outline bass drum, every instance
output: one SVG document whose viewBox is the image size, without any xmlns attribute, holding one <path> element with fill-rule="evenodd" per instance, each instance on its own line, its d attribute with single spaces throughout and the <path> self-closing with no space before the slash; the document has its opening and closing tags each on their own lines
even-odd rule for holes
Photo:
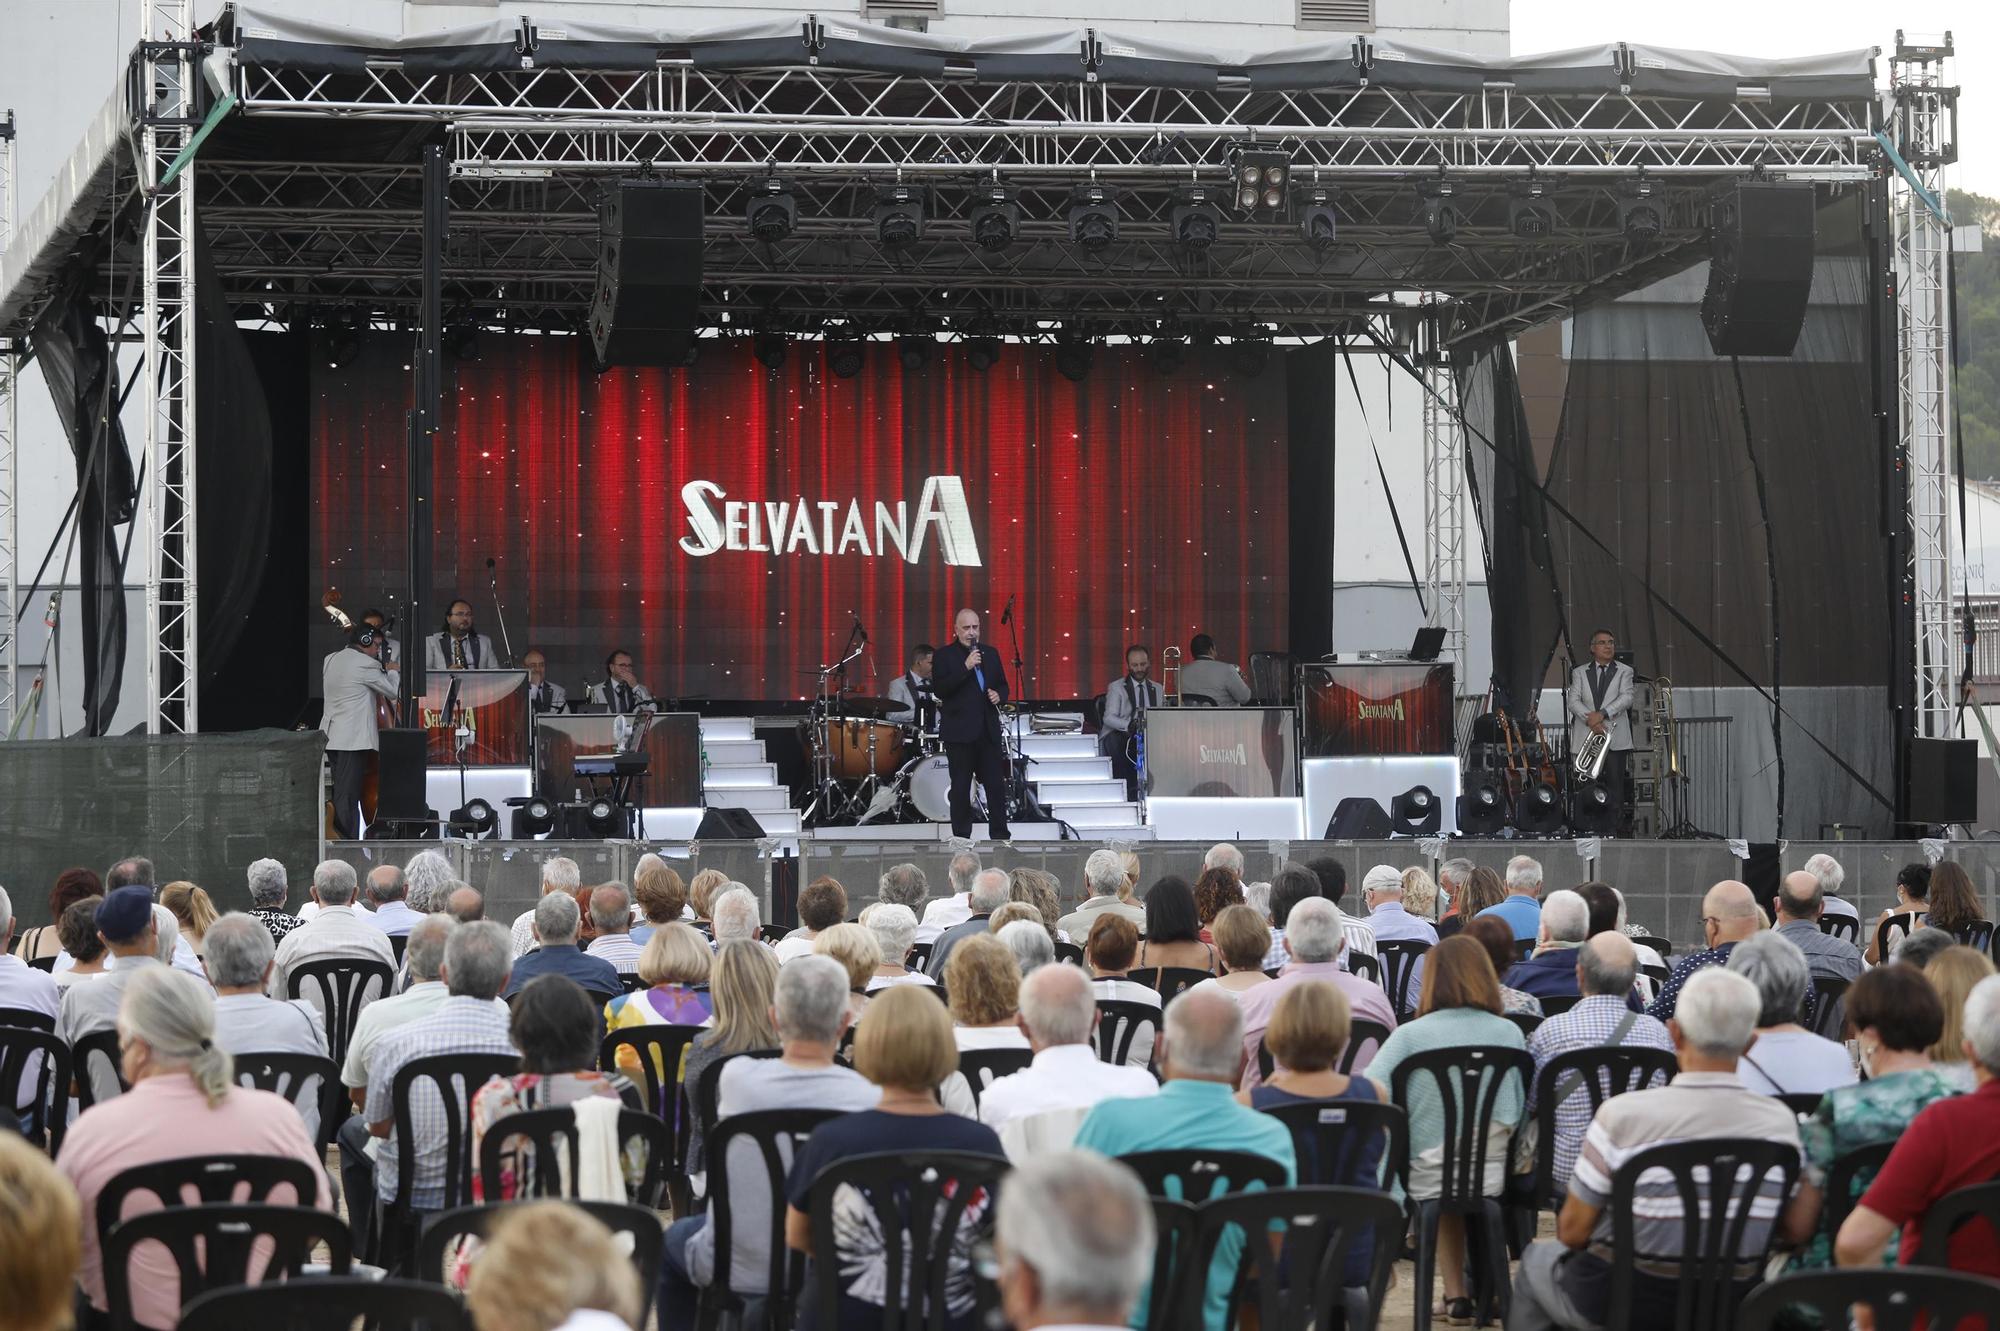
<svg viewBox="0 0 2000 1331">
<path fill-rule="evenodd" d="M 905 786 L 910 804 L 922 818 L 938 823 L 951 822 L 949 765 L 947 755 L 935 754 L 914 760 L 905 770 Z M 972 800 L 976 820 L 985 818 L 984 792 L 975 780 L 972 791 Z"/>
</svg>

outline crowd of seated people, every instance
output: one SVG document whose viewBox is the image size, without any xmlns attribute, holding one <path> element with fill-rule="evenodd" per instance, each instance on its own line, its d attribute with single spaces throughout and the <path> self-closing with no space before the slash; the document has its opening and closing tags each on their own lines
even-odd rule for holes
<svg viewBox="0 0 2000 1331">
<path fill-rule="evenodd" d="M 1920 1261 L 1927 1218 L 1961 1190 L 2000 1181 L 2000 992 L 1977 894 L 1957 864 L 1904 868 L 1871 940 L 1839 932 L 1837 864 L 1788 874 L 1765 910 L 1743 882 L 1718 882 L 1702 898 L 1700 945 L 1667 957 L 1630 931 L 1623 894 L 1604 882 L 1545 892 L 1538 862 L 1369 868 L 1352 915 L 1339 862 L 1281 863 L 1253 884 L 1237 847 L 1216 846 L 1196 877 L 1141 880 L 1130 853 L 1095 851 L 1073 892 L 1040 866 L 1004 871 L 958 851 L 940 898 L 914 863 L 887 870 L 865 904 L 828 876 L 800 894 L 800 929 L 769 930 L 755 891 L 711 869 L 683 881 L 659 856 L 640 860 L 633 883 L 584 883 L 573 860 L 547 858 L 535 906 L 504 928 L 436 851 L 403 866 L 316 865 L 303 911 L 288 915 L 284 866 L 260 859 L 240 894 L 169 884 L 141 857 L 63 875 L 48 900 L 52 924 L 22 931 L 0 890 L 0 1091 L 11 1099 L 0 1138 L 0 1326 L 174 1327 L 190 1291 L 168 1246 L 118 1244 L 116 1228 L 162 1202 L 124 1189 L 128 1173 L 195 1156 L 286 1161 L 292 1174 L 258 1204 L 316 1212 L 347 1232 L 358 1260 L 450 1287 L 480 1331 L 693 1328 L 718 1296 L 825 1331 L 880 1327 L 900 1299 L 883 1211 L 942 1179 L 938 1327 L 1132 1326 L 1226 1331 L 1266 1279 L 1370 1322 L 1390 1298 L 1416 1301 L 1420 1324 L 1579 1328 L 1668 1326 L 1705 1259 L 1682 1246 L 1710 1212 L 1748 1211 L 1720 1260 L 1725 1311 L 1763 1280 L 1852 1268 L 1889 1280 Z M 1209 1206 L 1268 1189 L 1291 1189 L 1278 1227 L 1217 1221 L 1200 1262 L 1153 1286 L 1156 1244 L 1185 1243 L 1147 1193 L 1183 1204 L 1197 1233 Z M 436 1273 L 417 1270 L 413 1236 L 458 1204 L 499 1209 Z M 1925 1260 L 2000 1282 L 1992 1201 Z M 1711 1173 L 1648 1163 L 1669 1145 L 1776 1161 L 1725 1197 Z M 575 1155 L 552 1172 L 518 1114 L 574 1118 Z M 311 1060 L 315 1090 L 253 1088 L 241 1070 L 275 1057 Z M 27 1032 L 73 1055 L 69 1084 L 38 1084 Z M 1338 1261 L 1294 1254 L 1315 1217 L 1347 1235 Z M 1379 1196 L 1404 1223 L 1362 1222 L 1327 1186 Z M 1467 1194 L 1521 1219 L 1509 1262 Z M 408 1078 L 435 1058 L 470 1060 L 458 1093 Z M 1384 1276 L 1410 1243 L 1425 1250 L 1435 1289 Z M 1592 1058 L 1643 1070 L 1615 1088 L 1563 1070 Z M 636 1207 L 657 1243 L 617 1235 L 610 1202 Z M 613 1034 L 680 1032 L 671 1062 Z M 331 965 L 364 977 L 352 994 L 303 982 Z M 1391 953 L 1414 957 L 1400 1004 L 1385 988 Z M 628 1136 L 631 1117 L 666 1119 L 664 1134 Z M 1489 1094 L 1468 1091 L 1475 1068 L 1498 1069 Z M 804 1279 L 780 1301 L 773 1271 Z"/>
</svg>

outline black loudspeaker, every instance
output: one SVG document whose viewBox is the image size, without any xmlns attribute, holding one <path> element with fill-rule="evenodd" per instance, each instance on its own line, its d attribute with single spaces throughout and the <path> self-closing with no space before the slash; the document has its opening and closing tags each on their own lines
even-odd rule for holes
<svg viewBox="0 0 2000 1331">
<path fill-rule="evenodd" d="M 1366 797 L 1351 797 L 1341 800 L 1329 821 L 1324 836 L 1325 840 L 1385 840 L 1389 838 L 1391 827 L 1389 815 L 1377 800 Z"/>
<path fill-rule="evenodd" d="M 1909 742 L 1907 822 L 1937 825 L 1960 823 L 1969 824 L 1977 822 L 1978 757 L 1976 740 L 1911 738 Z"/>
<path fill-rule="evenodd" d="M 1791 356 L 1802 326 L 1813 278 L 1816 194 L 1811 183 L 1746 181 L 1725 188 L 1712 196 L 1710 218 L 1711 264 L 1701 312 L 1711 347 L 1716 355 Z"/>
<path fill-rule="evenodd" d="M 760 824 L 748 810 L 740 808 L 711 808 L 706 810 L 695 834 L 696 840 L 719 839 L 737 839 L 750 840 L 761 839 L 765 834 Z"/>
<path fill-rule="evenodd" d="M 600 241 L 597 282 L 590 317 L 590 330 L 598 365 L 682 365 L 692 348 L 699 310 L 703 265 L 704 192 L 698 183 L 623 179 L 608 186 L 600 205 Z"/>
<path fill-rule="evenodd" d="M 423 728 L 385 728 L 379 732 L 379 789 L 377 815 L 379 821 L 422 819 L 428 814 L 426 785 L 427 765 L 427 733 Z"/>
</svg>

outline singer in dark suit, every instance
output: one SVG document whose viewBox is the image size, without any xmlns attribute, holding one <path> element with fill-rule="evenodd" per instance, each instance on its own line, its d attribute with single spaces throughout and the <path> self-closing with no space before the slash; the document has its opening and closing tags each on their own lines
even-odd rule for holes
<svg viewBox="0 0 2000 1331">
<path fill-rule="evenodd" d="M 965 608 L 954 619 L 954 641 L 938 650 L 933 657 L 932 685 L 940 706 L 939 734 L 947 755 L 950 775 L 950 806 L 954 836 L 970 838 L 973 819 L 971 784 L 976 773 L 985 793 L 990 838 L 1008 840 L 1006 789 L 1006 752 L 998 707 L 1009 697 L 1007 681 L 998 655 L 980 646 L 981 621 L 976 612 Z"/>
</svg>

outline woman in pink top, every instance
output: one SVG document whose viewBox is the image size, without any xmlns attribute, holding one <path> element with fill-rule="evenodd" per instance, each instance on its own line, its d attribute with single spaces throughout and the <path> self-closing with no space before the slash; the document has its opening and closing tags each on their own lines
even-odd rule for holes
<svg viewBox="0 0 2000 1331">
<path fill-rule="evenodd" d="M 282 1187 L 268 1201 L 332 1209 L 322 1163 L 294 1106 L 277 1094 L 234 1086 L 231 1055 L 214 1045 L 214 996 L 195 978 L 166 967 L 147 967 L 128 987 L 118 1017 L 122 1071 L 132 1090 L 91 1108 L 68 1132 L 56 1164 L 73 1185 L 80 1200 L 83 1262 L 78 1279 L 96 1311 L 108 1311 L 95 1216 L 96 1200 L 108 1181 L 126 1169 L 163 1160 L 204 1155 L 262 1155 L 291 1157 L 311 1163 L 316 1184 L 313 1198 L 294 1198 Z M 181 1305 L 177 1267 L 159 1244 L 146 1244 L 132 1254 L 129 1285 L 137 1324 L 169 1331 L 177 1324 Z M 154 1198 L 141 1192 L 128 1199 L 120 1218 L 158 1207 Z"/>
</svg>

